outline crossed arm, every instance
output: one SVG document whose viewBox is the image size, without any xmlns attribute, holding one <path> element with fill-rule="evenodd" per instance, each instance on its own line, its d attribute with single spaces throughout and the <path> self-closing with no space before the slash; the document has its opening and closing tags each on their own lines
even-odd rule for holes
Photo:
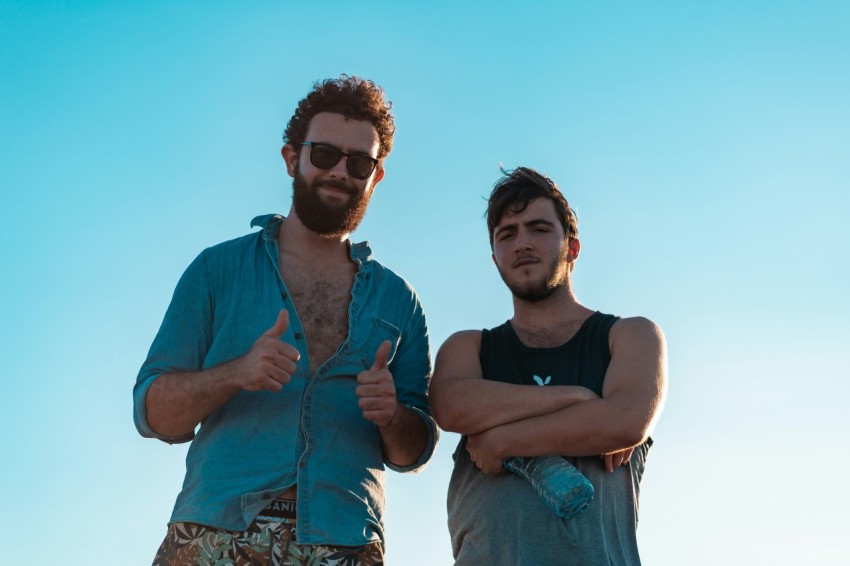
<svg viewBox="0 0 850 566">
<path fill-rule="evenodd" d="M 612 358 L 605 376 L 602 399 L 586 388 L 575 386 L 534 387 L 484 380 L 479 359 L 481 332 L 473 331 L 460 332 L 449 338 L 438 353 L 430 394 L 433 410 L 438 423 L 444 429 L 468 435 L 467 448 L 479 468 L 488 473 L 500 471 L 502 460 L 508 456 L 533 456 L 551 454 L 582 456 L 626 452 L 645 441 L 650 434 L 661 410 L 666 392 L 666 354 L 663 334 L 655 324 L 643 317 L 618 320 L 608 337 Z M 611 469 L 610 457 L 606 463 Z"/>
</svg>

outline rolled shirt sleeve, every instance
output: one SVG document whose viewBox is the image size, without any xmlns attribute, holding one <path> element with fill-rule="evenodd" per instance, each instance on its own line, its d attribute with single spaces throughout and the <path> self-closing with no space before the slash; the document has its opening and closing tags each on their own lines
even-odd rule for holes
<svg viewBox="0 0 850 566">
<path fill-rule="evenodd" d="M 140 370 L 133 390 L 134 422 L 138 431 L 143 437 L 156 438 L 169 443 L 187 442 L 194 438 L 194 433 L 173 437 L 160 435 L 149 426 L 146 413 L 146 395 L 153 382 L 161 375 L 177 371 L 200 371 L 203 367 L 204 360 L 212 340 L 212 329 L 213 309 L 205 253 L 203 251 L 189 266 L 180 278 L 159 330 L 152 344 L 147 357 Z"/>
<path fill-rule="evenodd" d="M 403 329 L 395 356 L 388 367 L 395 379 L 398 401 L 421 417 L 426 425 L 428 436 L 426 447 L 416 462 L 406 466 L 397 466 L 385 458 L 384 462 L 387 467 L 395 471 L 408 473 L 420 471 L 432 456 L 439 438 L 439 430 L 431 413 L 428 392 L 431 375 L 431 360 L 427 326 L 425 316 L 419 300 L 408 284 L 408 289 L 413 307 L 408 323 Z"/>
</svg>

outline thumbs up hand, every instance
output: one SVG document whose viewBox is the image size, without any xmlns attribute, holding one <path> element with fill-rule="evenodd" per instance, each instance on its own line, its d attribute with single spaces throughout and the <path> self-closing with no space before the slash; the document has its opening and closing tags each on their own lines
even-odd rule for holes
<svg viewBox="0 0 850 566">
<path fill-rule="evenodd" d="M 289 315 L 287 309 L 282 309 L 279 313 L 275 324 L 260 336 L 247 354 L 236 360 L 232 368 L 236 386 L 244 390 L 251 391 L 266 390 L 276 392 L 291 380 L 291 375 L 296 371 L 296 363 L 300 358 L 300 354 L 296 348 L 280 339 L 289 327 Z"/>
<path fill-rule="evenodd" d="M 371 421 L 380 427 L 386 426 L 392 422 L 398 411 L 399 404 L 396 397 L 396 392 L 393 377 L 387 367 L 387 363 L 392 343 L 387 339 L 381 345 L 375 355 L 375 361 L 370 369 L 359 373 L 357 377 L 358 386 L 355 391 L 359 399 L 358 404 L 367 420 Z"/>
</svg>

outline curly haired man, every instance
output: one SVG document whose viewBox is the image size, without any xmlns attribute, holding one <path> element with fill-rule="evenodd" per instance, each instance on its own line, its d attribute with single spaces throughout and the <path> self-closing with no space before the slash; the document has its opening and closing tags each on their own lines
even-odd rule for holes
<svg viewBox="0 0 850 566">
<path fill-rule="evenodd" d="M 384 468 L 407 473 L 420 469 L 432 455 L 439 433 L 428 407 L 427 392 L 431 372 L 426 322 L 417 295 L 406 281 L 373 259 L 368 243 L 351 243 L 348 236 L 361 222 L 375 188 L 384 176 L 383 162 L 391 149 L 395 128 L 391 108 L 379 86 L 355 76 L 319 82 L 300 103 L 285 130 L 281 152 L 294 186 L 290 214 L 258 216 L 251 222 L 261 230 L 204 250 L 184 272 L 137 379 L 134 394 L 134 418 L 139 433 L 171 443 L 191 441 L 186 462 L 186 477 L 154 564 L 383 564 Z"/>
</svg>

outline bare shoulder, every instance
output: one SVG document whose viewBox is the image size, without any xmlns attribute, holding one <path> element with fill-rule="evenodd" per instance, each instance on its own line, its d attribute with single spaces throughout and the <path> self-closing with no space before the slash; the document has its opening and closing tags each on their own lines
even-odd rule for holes
<svg viewBox="0 0 850 566">
<path fill-rule="evenodd" d="M 639 316 L 623 318 L 615 322 L 611 329 L 609 340 L 612 352 L 617 348 L 650 347 L 663 351 L 665 347 L 665 338 L 662 329 L 653 321 L 644 317 Z"/>
<path fill-rule="evenodd" d="M 481 339 L 481 330 L 466 330 L 454 333 L 443 343 L 438 352 L 436 359 L 432 382 L 439 382 L 445 379 L 450 379 L 460 377 L 474 378 L 481 377 L 481 371 L 479 355 Z"/>
<path fill-rule="evenodd" d="M 453 350 L 465 350 L 473 347 L 477 353 L 480 347 L 482 331 L 478 330 L 463 330 L 452 334 L 443 344 L 440 349 L 441 352 L 446 349 Z"/>
<path fill-rule="evenodd" d="M 663 332 L 657 324 L 645 317 L 631 317 L 618 320 L 611 329 L 609 336 L 611 360 L 603 386 L 603 397 L 609 398 L 619 397 L 644 404 L 654 414 L 662 406 L 665 395 L 667 376 L 666 346 Z"/>
</svg>

